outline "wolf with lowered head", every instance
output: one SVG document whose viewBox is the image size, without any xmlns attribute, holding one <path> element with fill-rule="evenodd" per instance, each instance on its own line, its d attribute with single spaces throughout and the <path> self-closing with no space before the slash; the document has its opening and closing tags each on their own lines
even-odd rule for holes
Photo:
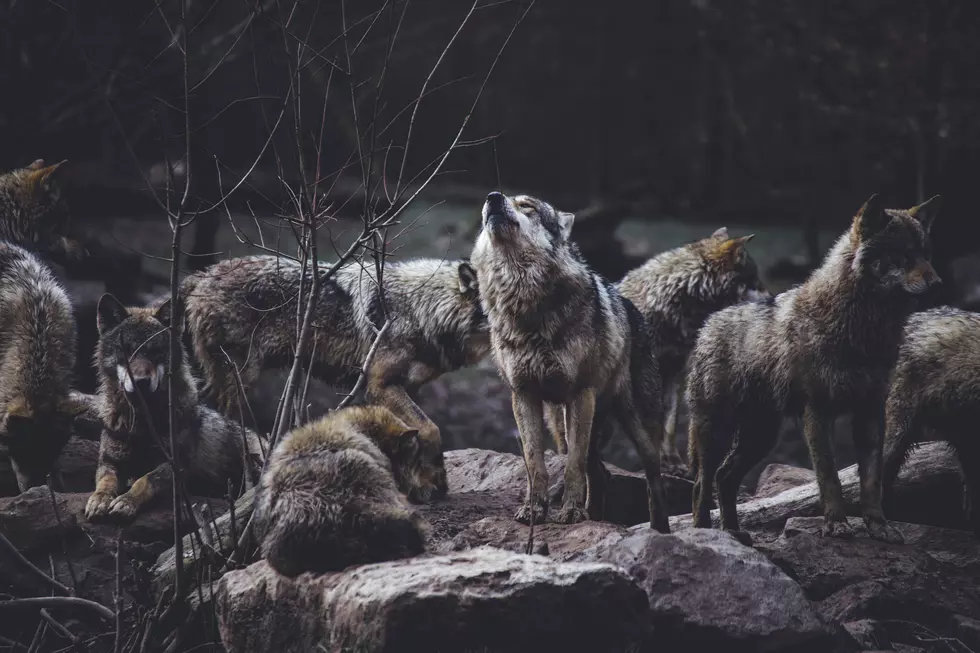
<svg viewBox="0 0 980 653">
<path fill-rule="evenodd" d="M 381 405 L 342 408 L 286 434 L 276 447 L 257 487 L 253 525 L 261 553 L 272 567 L 284 575 L 293 576 L 306 571 L 323 572 L 340 570 L 353 564 L 385 561 L 424 553 L 424 524 L 404 496 L 419 491 L 420 444 L 418 432 Z"/>
<path fill-rule="evenodd" d="M 872 538 L 899 542 L 902 536 L 886 522 L 881 505 L 882 456 L 885 400 L 890 372 L 896 361 L 905 318 L 914 310 L 916 296 L 940 280 L 930 262 L 929 230 L 940 206 L 938 197 L 907 210 L 885 209 L 876 195 L 866 202 L 817 270 L 800 286 L 767 301 L 727 308 L 711 316 L 699 334 L 691 362 L 687 393 L 690 416 L 689 435 L 691 463 L 695 473 L 694 522 L 697 527 L 711 527 L 709 501 L 717 481 L 722 527 L 748 539 L 738 528 L 736 500 L 742 478 L 775 444 L 783 415 L 802 415 L 804 434 L 817 477 L 825 519 L 824 534 L 837 537 L 851 536 L 831 444 L 835 417 L 850 414 L 859 467 L 861 510 Z"/>
<path fill-rule="evenodd" d="M 385 264 L 380 298 L 374 268 L 353 262 L 339 268 L 334 276 L 320 282 L 312 328 L 312 376 L 329 383 L 353 384 L 386 318 L 391 321 L 373 357 L 366 381 L 366 402 L 386 406 L 402 420 L 420 430 L 428 487 L 417 494 L 424 500 L 447 493 L 447 485 L 439 430 L 410 397 L 419 387 L 442 374 L 477 362 L 489 352 L 487 325 L 478 297 L 475 272 L 467 261 L 420 259 Z M 248 389 L 263 369 L 290 366 L 297 342 L 297 297 L 312 286 L 312 269 L 304 274 L 299 263 L 272 256 L 254 256 L 223 261 L 185 280 L 182 286 L 193 349 L 206 381 L 205 391 L 226 415 L 235 416 L 238 394 L 235 367 L 240 370 L 241 383 Z M 326 266 L 319 267 L 319 274 L 326 274 Z"/>
<path fill-rule="evenodd" d="M 636 447 L 647 477 L 652 527 L 669 532 L 660 467 L 660 443 L 662 435 L 662 408 L 658 373 L 649 334 L 640 312 L 617 292 L 615 287 L 590 270 L 569 238 L 575 215 L 557 210 L 548 203 L 528 196 L 509 197 L 492 191 L 483 206 L 481 229 L 471 259 L 476 270 L 481 299 L 489 322 L 493 357 L 512 392 L 513 408 L 529 472 L 528 494 L 516 517 L 519 521 L 544 521 L 548 507 L 548 478 L 544 461 L 545 409 L 563 414 L 568 447 L 563 503 L 556 520 L 570 524 L 601 515 L 606 475 L 599 453 L 600 437 L 591 437 L 592 423 L 615 418 Z"/>
<path fill-rule="evenodd" d="M 169 300 L 154 308 L 126 308 L 112 295 L 104 294 L 97 307 L 99 338 L 95 356 L 99 383 L 98 398 L 103 425 L 94 491 L 87 502 L 86 515 L 89 519 L 102 517 L 131 518 L 150 500 L 172 488 L 173 472 L 170 462 L 170 407 L 169 378 L 174 377 L 173 401 L 176 413 L 175 438 L 177 461 L 184 472 L 188 492 L 206 496 L 225 496 L 230 480 L 234 492 L 254 483 L 264 458 L 264 445 L 255 433 L 199 403 L 197 389 L 182 345 L 171 368 L 168 331 L 172 307 Z"/>
</svg>

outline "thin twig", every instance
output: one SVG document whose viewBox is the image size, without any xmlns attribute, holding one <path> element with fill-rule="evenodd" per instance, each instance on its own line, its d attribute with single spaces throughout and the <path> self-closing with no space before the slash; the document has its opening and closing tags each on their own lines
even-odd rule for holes
<svg viewBox="0 0 980 653">
<path fill-rule="evenodd" d="M 66 596 L 72 595 L 71 589 L 58 582 L 42 571 L 21 554 L 6 537 L 1 531 L 0 533 L 0 549 L 4 550 L 13 557 L 15 561 L 25 568 L 35 579 L 40 581 L 57 593 Z"/>
<path fill-rule="evenodd" d="M 114 653 L 121 653 L 122 641 L 122 568 L 123 538 L 123 529 L 119 528 L 117 534 L 115 562 L 115 594 L 114 601 L 116 625 L 114 647 Z"/>
<path fill-rule="evenodd" d="M 0 612 L 12 609 L 43 608 L 53 607 L 58 608 L 82 608 L 88 611 L 96 613 L 108 622 L 114 622 L 115 614 L 103 605 L 89 600 L 76 597 L 65 596 L 53 597 L 41 597 L 19 598 L 0 601 Z"/>
<path fill-rule="evenodd" d="M 351 391 L 338 405 L 336 410 L 339 410 L 347 406 L 363 387 L 366 381 L 371 366 L 377 350 L 391 323 L 391 320 L 387 320 L 379 331 L 364 361 L 364 363 L 354 387 Z"/>
<path fill-rule="evenodd" d="M 47 482 L 52 508 L 58 524 L 62 542 L 62 548 L 66 563 L 72 583 L 72 595 L 76 595 L 78 591 L 78 581 L 72 561 L 67 549 L 67 539 L 64 525 L 61 518 L 52 484 L 52 478 L 50 473 L 47 478 Z"/>
<path fill-rule="evenodd" d="M 73 647 L 79 650 L 86 650 L 79 637 L 73 633 L 65 626 L 53 618 L 47 610 L 41 609 L 39 613 L 41 617 L 53 630 L 67 639 L 71 642 Z"/>
</svg>

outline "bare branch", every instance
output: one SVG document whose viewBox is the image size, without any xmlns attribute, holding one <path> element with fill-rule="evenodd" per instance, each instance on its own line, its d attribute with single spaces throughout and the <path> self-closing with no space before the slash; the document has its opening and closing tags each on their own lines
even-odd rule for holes
<svg viewBox="0 0 980 653">
<path fill-rule="evenodd" d="M 66 596 L 72 593 L 68 587 L 63 585 L 46 574 L 24 557 L 10 541 L 0 531 L 0 549 L 5 550 L 10 556 L 30 573 L 32 577 L 41 582 L 57 593 Z"/>
<path fill-rule="evenodd" d="M 103 605 L 89 600 L 76 597 L 62 596 L 60 597 L 36 597 L 11 599 L 0 601 L 0 612 L 19 609 L 38 608 L 79 608 L 96 614 L 109 622 L 114 622 L 115 614 Z"/>
</svg>

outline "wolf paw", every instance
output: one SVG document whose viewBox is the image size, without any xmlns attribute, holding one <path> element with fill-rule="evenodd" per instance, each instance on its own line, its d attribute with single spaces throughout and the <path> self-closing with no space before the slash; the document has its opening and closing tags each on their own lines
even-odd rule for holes
<svg viewBox="0 0 980 653">
<path fill-rule="evenodd" d="M 518 510 L 514 519 L 520 523 L 527 524 L 531 523 L 532 509 L 532 503 L 529 501 L 525 501 Z M 535 524 L 539 524 L 544 523 L 547 517 L 547 506 L 541 503 L 535 502 L 533 505 L 533 519 Z"/>
<path fill-rule="evenodd" d="M 728 533 L 738 541 L 745 546 L 749 547 L 753 547 L 753 541 L 751 536 L 748 532 L 741 530 L 727 530 L 726 532 Z"/>
<path fill-rule="evenodd" d="M 821 529 L 821 536 L 843 539 L 850 539 L 854 537 L 854 531 L 846 521 L 827 521 Z"/>
<path fill-rule="evenodd" d="M 573 524 L 582 522 L 588 520 L 588 514 L 581 506 L 575 505 L 566 505 L 560 509 L 555 518 L 556 523 Z"/>
<path fill-rule="evenodd" d="M 869 534 L 872 539 L 894 544 L 900 544 L 904 543 L 904 537 L 899 531 L 890 525 L 887 521 L 879 519 L 866 520 L 866 524 Z"/>
<path fill-rule="evenodd" d="M 112 503 L 115 497 L 109 493 L 103 492 L 94 492 L 90 497 L 85 508 L 85 513 L 86 519 L 91 520 L 103 517 L 108 513 L 110 504 Z"/>
<path fill-rule="evenodd" d="M 113 500 L 109 507 L 109 515 L 115 518 L 127 519 L 135 516 L 138 510 L 139 506 L 137 502 L 132 497 L 127 494 L 123 494 Z"/>
</svg>

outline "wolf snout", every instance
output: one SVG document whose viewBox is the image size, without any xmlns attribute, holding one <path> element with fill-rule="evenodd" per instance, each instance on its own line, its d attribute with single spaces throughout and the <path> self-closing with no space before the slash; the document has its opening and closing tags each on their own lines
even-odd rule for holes
<svg viewBox="0 0 980 653">
<path fill-rule="evenodd" d="M 138 388 L 141 393 L 154 393 L 160 387 L 164 372 L 164 366 L 160 364 L 154 366 L 149 360 L 143 359 L 130 360 L 128 369 L 124 364 L 117 365 L 117 374 L 120 382 L 127 393 L 132 393 Z"/>
<path fill-rule="evenodd" d="M 488 213 L 502 212 L 505 207 L 505 198 L 503 194 L 497 191 L 493 191 L 488 194 L 486 202 Z"/>
</svg>

